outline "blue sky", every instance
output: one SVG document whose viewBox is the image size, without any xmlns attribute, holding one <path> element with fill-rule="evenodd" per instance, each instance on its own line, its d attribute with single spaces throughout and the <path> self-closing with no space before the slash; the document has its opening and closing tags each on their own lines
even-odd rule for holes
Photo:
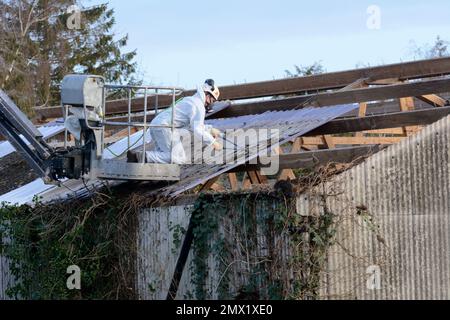
<svg viewBox="0 0 450 320">
<path fill-rule="evenodd" d="M 254 0 L 201 1 L 151 0 L 87 0 L 86 5 L 108 2 L 115 10 L 117 24 L 114 31 L 119 35 L 129 34 L 129 49 L 137 49 L 137 61 L 147 83 L 159 85 L 178 85 L 189 89 L 208 78 L 214 78 L 220 85 L 268 80 L 282 78 L 286 69 L 293 69 L 293 65 L 308 65 L 320 60 L 328 71 L 351 69 L 360 64 L 378 65 L 414 59 L 411 48 L 411 40 L 420 46 L 433 43 L 437 35 L 450 41 L 450 0 L 417 1 L 413 0 L 334 1 Z M 380 29 L 369 29 L 366 24 L 369 17 L 367 10 L 370 5 L 377 5 L 381 10 Z"/>
</svg>

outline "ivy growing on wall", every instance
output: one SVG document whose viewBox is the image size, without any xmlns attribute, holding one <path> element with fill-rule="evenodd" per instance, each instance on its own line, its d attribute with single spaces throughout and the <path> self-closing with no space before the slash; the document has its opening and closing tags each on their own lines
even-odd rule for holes
<svg viewBox="0 0 450 320">
<path fill-rule="evenodd" d="M 134 298 L 134 265 L 135 237 L 134 228 L 136 216 L 132 201 L 122 199 L 111 192 L 106 191 L 89 199 L 79 200 L 61 204 L 43 205 L 36 199 L 33 206 L 26 205 L 17 207 L 3 204 L 0 210 L 0 254 L 9 260 L 11 272 L 16 281 L 8 288 L 7 294 L 12 298 L 39 299 L 126 299 Z M 74 265 L 81 269 L 81 290 L 69 290 L 67 286 L 67 268 Z"/>
<path fill-rule="evenodd" d="M 207 195 L 201 195 L 195 204 L 192 215 L 195 224 L 193 250 L 194 255 L 191 267 L 191 276 L 195 292 L 194 297 L 198 299 L 210 299 L 214 297 L 222 299 L 270 299 L 274 300 L 289 299 L 317 299 L 319 295 L 321 273 L 326 263 L 327 251 L 332 244 L 336 233 L 335 217 L 327 208 L 324 200 L 323 213 L 315 217 L 303 217 L 297 213 L 293 199 L 287 199 L 282 195 L 274 193 L 266 194 L 255 194 Z"/>
<path fill-rule="evenodd" d="M 327 209 L 327 195 L 321 195 L 320 204 L 321 212 L 314 215 L 298 212 L 295 203 L 295 194 L 274 191 L 264 193 L 200 195 L 194 206 L 192 217 L 194 224 L 193 260 L 190 269 L 193 287 L 192 298 L 203 299 L 217 298 L 222 299 L 319 299 L 321 274 L 326 264 L 328 248 L 333 245 L 336 232 L 336 215 Z M 146 205 L 137 195 L 123 197 L 112 191 L 105 190 L 91 198 L 49 205 L 45 205 L 36 200 L 33 206 L 0 206 L 0 254 L 10 261 L 11 271 L 16 280 L 7 292 L 11 298 L 44 299 L 136 299 L 135 280 L 137 212 Z M 67 267 L 77 265 L 81 270 L 81 290 L 69 290 L 66 285 L 68 277 Z M 179 250 L 186 230 L 178 226 L 170 225 L 169 229 L 174 233 L 174 253 Z"/>
</svg>

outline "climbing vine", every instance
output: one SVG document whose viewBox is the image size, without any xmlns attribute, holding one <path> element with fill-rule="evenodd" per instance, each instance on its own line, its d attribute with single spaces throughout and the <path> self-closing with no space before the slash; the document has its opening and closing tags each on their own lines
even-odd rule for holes
<svg viewBox="0 0 450 320">
<path fill-rule="evenodd" d="M 299 273 L 293 283 L 293 292 L 289 298 L 307 300 L 318 299 L 320 295 L 322 272 L 326 266 L 329 248 L 333 245 L 336 234 L 336 216 L 327 208 L 325 199 L 323 199 L 322 207 L 323 211 L 320 215 L 301 217 L 298 223 L 289 222 L 289 227 L 291 231 L 290 240 L 293 250 L 292 258 L 291 262 L 294 269 Z"/>
<path fill-rule="evenodd" d="M 321 272 L 326 262 L 327 250 L 332 244 L 336 233 L 334 216 L 324 205 L 322 215 L 315 217 L 302 217 L 296 211 L 293 199 L 286 199 L 283 194 L 273 193 L 214 195 L 201 195 L 195 204 L 192 214 L 195 225 L 193 251 L 194 255 L 191 267 L 192 282 L 195 288 L 195 299 L 209 299 L 215 297 L 222 299 L 317 299 L 319 294 Z M 284 243 L 289 243 L 289 252 L 282 247 Z M 211 260 L 216 261 L 216 266 L 209 265 Z M 215 284 L 207 283 L 207 278 Z"/>
<path fill-rule="evenodd" d="M 36 198 L 33 205 L 16 206 L 2 205 L 0 211 L 0 254 L 8 259 L 11 273 L 15 280 L 6 292 L 11 298 L 42 299 L 130 299 L 135 296 L 133 272 L 134 265 L 136 209 L 131 198 L 125 199 L 107 190 L 89 199 L 75 200 L 65 203 L 57 203 L 50 205 L 44 205 Z M 69 276 L 67 267 L 77 265 L 81 271 L 81 290 L 69 290 L 66 283 Z"/>
<path fill-rule="evenodd" d="M 223 247 L 224 243 L 224 239 L 220 239 L 215 244 L 211 244 L 211 236 L 217 233 L 220 221 L 226 212 L 226 207 L 224 207 L 223 202 L 216 198 L 215 201 L 208 201 L 206 196 L 201 195 L 199 199 L 195 204 L 192 214 L 192 221 L 194 225 L 194 237 L 193 250 L 194 254 L 193 265 L 191 269 L 193 273 L 193 282 L 195 289 L 195 297 L 198 299 L 206 299 L 206 293 L 205 288 L 209 270 L 208 261 L 207 261 L 211 251 L 214 247 L 216 255 L 224 254 Z M 208 216 L 207 212 L 214 212 Z"/>
</svg>

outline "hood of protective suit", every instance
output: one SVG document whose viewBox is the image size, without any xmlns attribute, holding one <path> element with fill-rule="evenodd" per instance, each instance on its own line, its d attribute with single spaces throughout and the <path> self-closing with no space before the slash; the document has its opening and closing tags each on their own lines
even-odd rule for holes
<svg viewBox="0 0 450 320">
<path fill-rule="evenodd" d="M 197 96 L 202 101 L 203 105 L 206 103 L 206 95 L 204 91 L 202 86 L 197 86 L 197 93 L 194 95 Z"/>
</svg>

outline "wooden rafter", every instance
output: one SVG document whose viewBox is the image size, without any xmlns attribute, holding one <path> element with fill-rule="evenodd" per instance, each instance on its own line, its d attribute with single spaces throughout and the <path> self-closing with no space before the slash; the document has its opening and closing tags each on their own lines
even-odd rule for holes
<svg viewBox="0 0 450 320">
<path fill-rule="evenodd" d="M 234 100 L 261 97 L 278 95 L 295 94 L 301 92 L 344 88 L 349 85 L 360 79 L 368 78 L 372 79 L 370 84 L 381 83 L 383 79 L 389 79 L 393 78 L 399 80 L 416 79 L 450 74 L 450 58 L 435 59 L 418 61 L 366 68 L 302 77 L 260 82 L 229 86 L 225 86 L 221 88 L 222 96 L 222 100 Z M 49 119 L 62 117 L 62 112 L 61 107 L 42 108 L 35 108 L 36 114 L 41 118 Z M 107 111 L 108 115 L 115 114 L 123 114 L 127 112 L 128 102 L 125 100 L 107 102 Z M 132 101 L 132 108 L 133 112 L 139 112 L 143 111 L 143 99 L 139 98 Z M 159 97 L 159 104 L 162 106 L 171 104 L 172 99 L 169 95 L 165 97 Z M 184 93 L 184 96 L 189 96 L 195 93 L 195 90 L 189 90 Z M 154 102 L 151 96 L 148 103 L 152 106 Z M 437 93 L 438 92 L 428 92 L 424 94 Z"/>
<path fill-rule="evenodd" d="M 428 95 L 423 95 L 416 98 L 427 103 L 433 106 L 438 107 L 443 107 L 449 104 L 449 101 L 435 94 L 432 94 Z"/>
<path fill-rule="evenodd" d="M 371 145 L 369 146 L 362 146 L 323 150 L 317 150 L 309 152 L 304 152 L 293 154 L 280 155 L 279 161 L 280 165 L 280 170 L 291 169 L 313 168 L 313 167 L 330 163 L 349 163 L 355 160 L 355 159 L 367 157 L 387 147 L 383 145 Z M 261 169 L 262 165 L 259 164 L 255 165 L 244 165 L 232 170 L 232 172 L 244 172 L 255 171 Z M 258 162 L 268 164 L 267 158 Z"/>
<path fill-rule="evenodd" d="M 219 176 L 212 179 L 207 182 L 201 187 L 200 192 L 209 191 L 207 190 L 221 191 L 225 189 L 216 183 L 219 181 L 220 177 L 221 176 Z"/>
<path fill-rule="evenodd" d="M 282 171 L 279 175 L 278 180 L 285 180 L 289 179 L 293 180 L 296 179 L 295 173 L 294 173 L 292 169 L 287 169 Z M 296 153 L 300 152 L 301 148 L 302 141 L 301 138 L 297 138 L 292 144 L 290 153 Z M 278 148 L 278 154 L 280 155 L 284 154 L 284 153 L 281 148 Z"/>
<path fill-rule="evenodd" d="M 441 108 L 422 110 L 418 110 L 406 112 L 399 112 L 388 114 L 369 116 L 362 118 L 357 117 L 344 119 L 336 119 L 306 134 L 306 136 L 313 136 L 344 133 L 394 128 L 397 128 L 405 126 L 426 125 L 432 124 L 446 116 L 450 115 L 450 107 Z M 303 143 L 307 145 L 310 143 Z"/>
<path fill-rule="evenodd" d="M 237 191 L 239 190 L 239 186 L 237 177 L 236 173 L 228 173 L 228 177 L 230 185 L 232 191 Z"/>
<path fill-rule="evenodd" d="M 302 107 L 309 103 L 314 106 L 330 106 L 349 103 L 356 103 L 394 99 L 446 92 L 450 89 L 450 79 L 446 78 L 437 80 L 427 80 L 419 82 L 397 84 L 342 91 L 333 92 L 287 98 L 233 105 L 211 116 L 211 118 L 223 118 L 264 113 L 268 111 L 279 111 L 290 110 Z"/>
<path fill-rule="evenodd" d="M 406 98 L 400 98 L 399 103 L 400 101 L 400 110 L 404 112 L 413 111 L 415 108 L 414 100 L 411 96 Z M 404 134 L 405 136 L 409 136 L 413 134 L 417 131 L 417 127 L 415 126 L 404 126 L 403 128 Z"/>
</svg>

